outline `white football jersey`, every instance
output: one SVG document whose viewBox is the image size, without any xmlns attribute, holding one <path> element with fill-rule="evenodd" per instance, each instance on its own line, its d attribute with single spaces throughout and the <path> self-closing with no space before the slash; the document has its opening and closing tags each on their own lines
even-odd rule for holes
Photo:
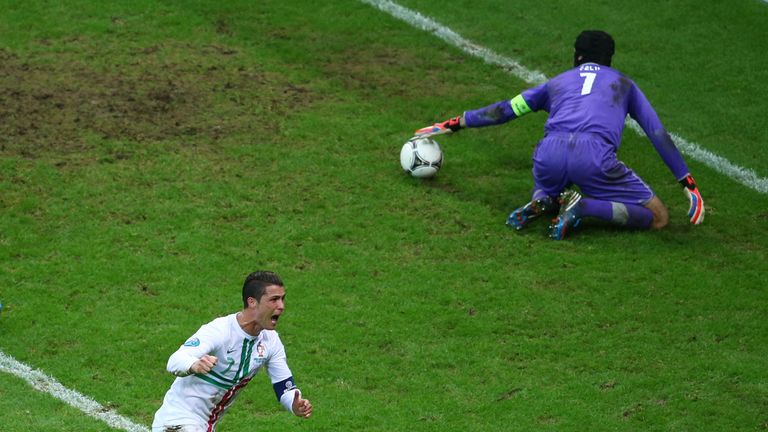
<svg viewBox="0 0 768 432">
<path fill-rule="evenodd" d="M 185 425 L 205 426 L 205 430 L 213 431 L 217 422 L 232 403 L 238 394 L 261 368 L 265 367 L 280 402 L 289 412 L 296 391 L 291 372 L 287 364 L 284 347 L 276 331 L 264 330 L 257 336 L 248 335 L 238 324 L 235 314 L 218 318 L 203 326 L 168 359 L 167 370 L 177 376 L 164 398 L 163 403 L 154 416 L 153 429 Z M 190 374 L 190 367 L 205 354 L 217 357 L 218 361 L 208 374 Z"/>
</svg>

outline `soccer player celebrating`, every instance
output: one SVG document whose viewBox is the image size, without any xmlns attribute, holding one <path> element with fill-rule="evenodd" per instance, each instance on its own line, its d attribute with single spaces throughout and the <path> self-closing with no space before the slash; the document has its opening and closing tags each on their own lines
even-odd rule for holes
<svg viewBox="0 0 768 432">
<path fill-rule="evenodd" d="M 310 417 L 313 408 L 310 402 L 302 397 L 288 368 L 284 346 L 274 329 L 285 308 L 285 285 L 274 272 L 258 271 L 247 276 L 242 290 L 243 310 L 214 320 L 204 325 L 181 346 L 168 360 L 167 370 L 177 376 L 154 417 L 153 432 L 179 431 L 184 432 L 210 432 L 215 430 L 217 422 L 230 406 L 238 394 L 261 368 L 265 367 L 279 402 L 288 410 L 297 416 L 306 418 Z"/>
<path fill-rule="evenodd" d="M 616 153 L 619 147 L 627 113 L 638 122 L 671 172 L 682 185 L 689 200 L 688 216 L 692 224 L 700 224 L 704 218 L 703 200 L 683 158 L 646 97 L 632 80 L 610 66 L 615 47 L 613 38 L 605 32 L 591 30 L 580 33 L 575 42 L 574 67 L 543 84 L 529 89 L 511 99 L 498 102 L 416 131 L 416 137 L 425 137 L 458 131 L 466 127 L 471 128 L 502 124 L 533 111 L 544 110 L 550 114 L 545 124 L 545 134 L 533 153 L 533 186 L 532 201 L 510 213 L 506 224 L 519 230 L 544 213 L 558 214 L 550 226 L 550 238 L 561 240 L 586 217 L 598 218 L 619 225 L 639 229 L 661 229 L 668 224 L 667 208 L 639 176 L 617 159 Z M 581 192 L 568 188 L 577 185 Z"/>
</svg>

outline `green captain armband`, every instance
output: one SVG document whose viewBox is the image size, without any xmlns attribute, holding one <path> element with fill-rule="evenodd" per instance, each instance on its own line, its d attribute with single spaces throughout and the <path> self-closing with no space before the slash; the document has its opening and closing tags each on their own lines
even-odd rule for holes
<svg viewBox="0 0 768 432">
<path fill-rule="evenodd" d="M 531 112 L 532 111 L 522 96 L 519 94 L 510 100 L 510 104 L 514 113 L 517 117 L 521 117 L 521 116 Z"/>
</svg>

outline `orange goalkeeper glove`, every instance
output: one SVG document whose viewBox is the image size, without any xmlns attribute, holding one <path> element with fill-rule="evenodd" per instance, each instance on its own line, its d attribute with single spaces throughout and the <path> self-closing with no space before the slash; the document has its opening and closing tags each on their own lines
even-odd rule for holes
<svg viewBox="0 0 768 432">
<path fill-rule="evenodd" d="M 697 225 L 701 223 L 704 220 L 705 210 L 702 197 L 692 176 L 689 174 L 680 182 L 684 187 L 684 191 L 689 200 L 689 207 L 688 216 L 692 224 Z"/>
<path fill-rule="evenodd" d="M 427 138 L 432 136 L 455 132 L 465 127 L 461 125 L 461 116 L 455 117 L 440 123 L 436 123 L 432 125 L 416 130 L 414 138 Z"/>
</svg>

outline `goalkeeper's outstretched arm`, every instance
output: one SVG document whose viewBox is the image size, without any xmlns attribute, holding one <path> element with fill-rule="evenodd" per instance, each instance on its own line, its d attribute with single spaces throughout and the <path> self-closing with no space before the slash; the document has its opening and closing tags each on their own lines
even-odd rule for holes
<svg viewBox="0 0 768 432">
<path fill-rule="evenodd" d="M 425 138 L 438 135 L 456 132 L 464 128 L 473 128 L 489 126 L 501 124 L 517 118 L 532 111 L 525 100 L 521 95 L 517 95 L 513 99 L 500 101 L 479 109 L 464 112 L 461 116 L 457 116 L 445 121 L 441 122 L 416 130 L 414 138 Z"/>
</svg>

